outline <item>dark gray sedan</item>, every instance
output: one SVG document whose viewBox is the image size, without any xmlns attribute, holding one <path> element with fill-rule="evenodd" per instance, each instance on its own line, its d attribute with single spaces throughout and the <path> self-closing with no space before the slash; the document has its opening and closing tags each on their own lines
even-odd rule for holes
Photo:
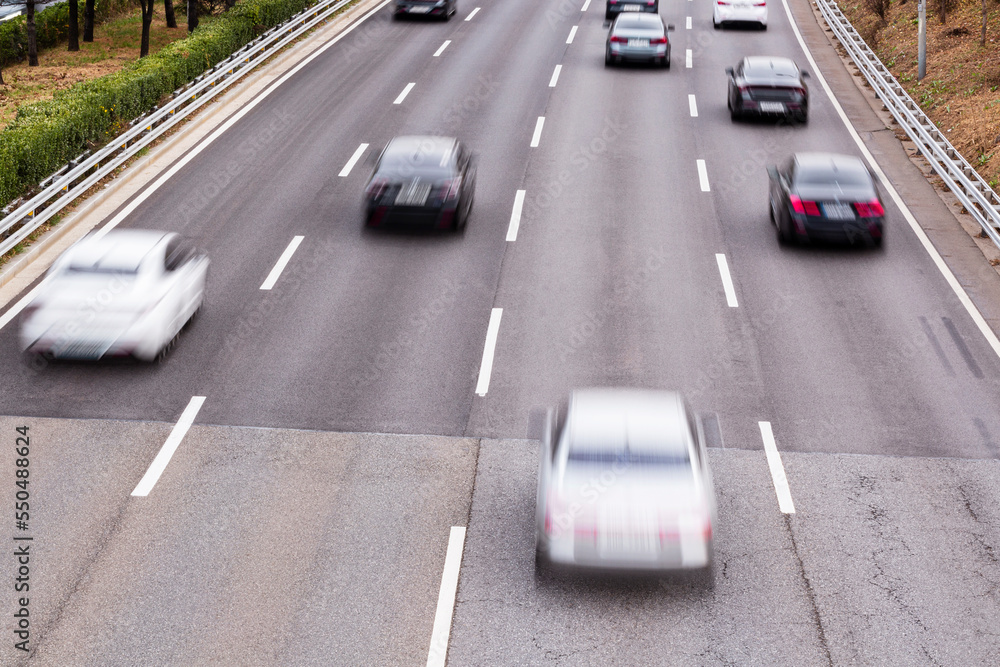
<svg viewBox="0 0 1000 667">
<path fill-rule="evenodd" d="M 872 175 L 862 160 L 854 156 L 823 153 L 799 153 L 791 157 L 782 167 L 773 166 L 768 168 L 770 180 L 769 203 L 771 220 L 775 224 L 779 243 L 819 240 L 837 241 L 881 246 L 884 236 L 884 208 Z"/>
<path fill-rule="evenodd" d="M 609 66 L 613 63 L 620 63 L 624 61 L 654 63 L 669 69 L 671 47 L 667 33 L 674 30 L 673 24 L 665 25 L 659 14 L 636 13 L 630 12 L 618 16 L 613 23 L 609 32 L 606 45 L 605 66 Z"/>
<path fill-rule="evenodd" d="M 727 68 L 728 82 L 728 106 L 733 120 L 748 116 L 780 116 L 806 123 L 808 118 L 808 89 L 803 81 L 809 74 L 799 69 L 793 61 L 785 57 L 754 56 L 746 57 L 734 68 Z"/>
</svg>

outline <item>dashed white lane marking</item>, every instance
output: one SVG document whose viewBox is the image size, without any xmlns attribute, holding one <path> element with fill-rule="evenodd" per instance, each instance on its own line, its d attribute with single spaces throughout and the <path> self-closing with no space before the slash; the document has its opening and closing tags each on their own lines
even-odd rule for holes
<svg viewBox="0 0 1000 667">
<path fill-rule="evenodd" d="M 738 304 L 733 283 L 725 254 L 717 253 L 716 256 L 718 267 L 723 284 L 728 306 L 734 308 L 738 307 Z"/>
<path fill-rule="evenodd" d="M 786 514 L 791 514 L 795 513 L 794 505 L 791 496 L 784 468 L 776 444 L 770 422 L 760 420 L 759 425 L 767 459 L 779 504 L 779 509 Z"/>
<path fill-rule="evenodd" d="M 538 147 L 540 140 L 541 134 L 543 129 L 545 118 L 540 116 L 537 120 L 530 144 L 531 148 Z"/>
<path fill-rule="evenodd" d="M 133 491 L 130 496 L 147 496 L 156 483 L 169 462 L 172 456 L 192 424 L 204 402 L 206 397 L 202 396 L 193 396 L 145 474 Z"/>
<path fill-rule="evenodd" d="M 578 29 L 578 26 L 573 26 L 571 29 L 566 41 L 566 44 L 572 44 L 573 41 Z"/>
<path fill-rule="evenodd" d="M 339 177 L 347 177 L 357 162 L 363 154 L 369 145 L 368 143 L 361 143 L 352 156 L 345 165 L 339 174 Z"/>
<path fill-rule="evenodd" d="M 492 372 L 492 368 L 499 327 L 502 315 L 502 308 L 493 308 L 489 322 L 479 376 L 476 389 L 476 394 L 481 397 L 485 396 L 488 390 Z"/>
<path fill-rule="evenodd" d="M 581 12 L 586 12 L 591 4 L 591 0 L 586 0 L 582 7 L 581 8 Z"/>
<path fill-rule="evenodd" d="M 710 190 L 709 182 L 707 172 L 706 164 L 704 159 L 699 159 L 696 161 L 701 191 L 704 192 L 709 192 Z"/>
<path fill-rule="evenodd" d="M 516 240 L 520 222 L 525 194 L 525 190 L 517 190 L 509 223 L 508 231 L 506 237 L 506 241 L 512 242 Z"/>
<path fill-rule="evenodd" d="M 463 552 L 466 528 L 459 526 L 452 526 L 450 533 L 436 612 L 427 663 L 427 667 L 445 667 L 448 645 Z"/>
<path fill-rule="evenodd" d="M 557 83 L 561 70 L 562 66 L 563 65 L 559 64 L 555 66 L 551 79 L 550 78 L 549 87 L 556 87 Z"/>
<path fill-rule="evenodd" d="M 481 8 L 480 7 L 476 7 L 467 17 L 464 21 L 469 21 L 479 12 Z"/>
<path fill-rule="evenodd" d="M 697 117 L 698 113 L 696 101 L 696 96 L 693 94 L 689 94 L 688 98 L 689 100 L 689 108 L 691 117 Z"/>
<path fill-rule="evenodd" d="M 451 40 L 445 40 L 443 43 L 436 51 L 433 55 L 433 57 L 439 57 L 441 54 L 448 46 L 451 42 Z"/>
<path fill-rule="evenodd" d="M 394 100 L 393 104 L 397 105 L 401 104 L 408 94 L 413 88 L 415 86 L 415 82 L 409 82 L 406 86 L 396 99 Z"/>
<path fill-rule="evenodd" d="M 687 18 L 686 16 L 686 29 L 690 30 L 691 28 L 692 30 L 692 17 L 688 16 Z"/>
<path fill-rule="evenodd" d="M 281 274 L 304 237 L 302 236 L 294 236 L 292 240 L 281 255 L 262 285 L 260 287 L 261 290 L 269 290 L 273 288 Z"/>
<path fill-rule="evenodd" d="M 693 68 L 693 55 L 691 49 L 687 49 L 685 57 L 685 64 L 686 68 Z"/>
</svg>

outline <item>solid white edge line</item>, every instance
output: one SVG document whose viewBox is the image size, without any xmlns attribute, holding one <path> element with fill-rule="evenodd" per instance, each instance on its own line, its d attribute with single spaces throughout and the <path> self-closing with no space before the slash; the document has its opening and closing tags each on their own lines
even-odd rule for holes
<svg viewBox="0 0 1000 667">
<path fill-rule="evenodd" d="M 8 324 L 28 305 L 32 302 L 37 294 L 42 288 L 46 281 L 44 278 L 36 287 L 31 290 L 0 317 L 0 330 Z"/>
<path fill-rule="evenodd" d="M 465 20 L 465 21 L 469 21 L 479 12 L 481 8 L 480 7 L 476 7 L 470 13 Z"/>
<path fill-rule="evenodd" d="M 691 28 L 692 30 L 692 17 L 688 16 L 687 18 L 686 16 L 686 29 L 690 30 Z"/>
<path fill-rule="evenodd" d="M 339 174 L 339 177 L 347 177 L 357 162 L 368 147 L 369 143 L 361 143 L 354 153 L 345 165 Z"/>
<path fill-rule="evenodd" d="M 770 422 L 764 421 L 758 422 L 773 483 L 778 500 L 780 511 L 786 514 L 794 514 L 795 510 L 783 465 L 776 444 Z"/>
<path fill-rule="evenodd" d="M 696 100 L 696 96 L 693 94 L 688 94 L 689 103 L 690 117 L 697 117 L 698 113 Z"/>
<path fill-rule="evenodd" d="M 557 83 L 561 70 L 562 66 L 561 64 L 557 64 L 554 69 L 552 76 L 549 83 L 549 87 L 555 87 Z"/>
<path fill-rule="evenodd" d="M 476 389 L 476 394 L 481 397 L 485 396 L 488 390 L 492 372 L 492 368 L 499 327 L 502 315 L 502 308 L 493 308 L 491 312 L 484 348 L 480 371 Z"/>
<path fill-rule="evenodd" d="M 530 144 L 531 148 L 538 147 L 545 119 L 546 118 L 540 115 L 537 120 Z"/>
<path fill-rule="evenodd" d="M 297 248 L 302 241 L 304 237 L 300 235 L 296 235 L 292 240 L 281 255 L 265 280 L 260 287 L 261 290 L 268 290 L 272 289 Z"/>
<path fill-rule="evenodd" d="M 509 223 L 508 231 L 506 237 L 506 241 L 511 242 L 516 241 L 525 195 L 526 190 L 517 190 Z"/>
<path fill-rule="evenodd" d="M 716 258 L 726 297 L 728 306 L 734 308 L 738 307 L 738 304 L 735 292 L 735 288 L 733 283 L 725 254 L 721 253 L 717 253 Z"/>
<path fill-rule="evenodd" d="M 1000 357 L 1000 341 L 930 240 L 863 142 L 836 98 L 825 78 L 820 71 L 797 26 L 786 0 L 782 0 L 785 11 L 795 35 L 815 75 L 851 136 L 867 161 L 919 240 L 923 247 L 973 320 L 997 356 Z"/>
<path fill-rule="evenodd" d="M 566 41 L 566 44 L 572 44 L 573 41 L 576 33 L 578 29 L 578 26 L 573 26 L 570 31 L 568 37 Z"/>
<path fill-rule="evenodd" d="M 451 42 L 451 40 L 445 40 L 441 46 L 437 50 L 433 55 L 433 57 L 439 57 L 441 54 L 447 47 Z"/>
<path fill-rule="evenodd" d="M 432 633 L 427 663 L 427 667 L 444 667 L 446 663 L 448 645 L 463 552 L 466 533 L 466 527 L 455 526 L 451 527 Z"/>
<path fill-rule="evenodd" d="M 285 82 L 368 19 L 387 5 L 392 0 L 385 0 L 339 34 L 313 52 L 279 78 L 274 84 L 264 90 L 256 97 L 245 105 L 227 121 L 199 143 L 148 188 L 139 193 L 124 209 L 109 222 L 92 235 L 99 238 L 115 227 L 130 214 L 160 187 L 220 136 L 234 125 Z"/>
<path fill-rule="evenodd" d="M 403 90 L 394 101 L 393 104 L 397 105 L 401 104 L 408 94 L 413 88 L 415 86 L 415 82 L 409 82 Z"/>
<path fill-rule="evenodd" d="M 146 497 L 152 489 L 165 469 L 175 451 L 191 426 L 205 400 L 205 396 L 193 396 L 145 474 L 133 491 L 130 496 Z"/>
<path fill-rule="evenodd" d="M 581 8 L 581 12 L 586 12 L 591 4 L 591 0 L 586 0 L 582 7 Z"/>
<path fill-rule="evenodd" d="M 686 49 L 685 60 L 685 64 L 686 68 L 693 68 L 693 54 L 691 49 Z"/>
<path fill-rule="evenodd" d="M 706 164 L 704 159 L 696 160 L 701 192 L 710 192 L 710 187 L 707 172 Z"/>
</svg>

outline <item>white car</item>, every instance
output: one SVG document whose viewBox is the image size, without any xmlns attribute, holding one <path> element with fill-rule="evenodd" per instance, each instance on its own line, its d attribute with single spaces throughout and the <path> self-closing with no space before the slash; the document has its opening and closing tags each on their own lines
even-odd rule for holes
<svg viewBox="0 0 1000 667">
<path fill-rule="evenodd" d="M 541 448 L 536 506 L 536 565 L 581 569 L 653 572 L 676 570 L 701 570 L 711 583 L 716 499 L 700 424 L 677 392 L 624 389 L 590 389 L 573 391 L 567 404 L 556 414 L 549 412 Z"/>
<path fill-rule="evenodd" d="M 713 22 L 713 27 L 718 30 L 723 24 L 744 23 L 756 23 L 761 30 L 766 30 L 768 17 L 766 0 L 716 0 L 714 7 Z"/>
<path fill-rule="evenodd" d="M 177 234 L 144 230 L 113 230 L 104 235 L 92 234 L 79 241 L 60 256 L 49 270 L 38 293 L 22 314 L 20 336 L 22 347 L 26 352 L 59 358 L 94 359 L 110 356 L 131 356 L 148 362 L 163 357 L 170 348 L 181 330 L 203 305 L 209 259 Z"/>
</svg>

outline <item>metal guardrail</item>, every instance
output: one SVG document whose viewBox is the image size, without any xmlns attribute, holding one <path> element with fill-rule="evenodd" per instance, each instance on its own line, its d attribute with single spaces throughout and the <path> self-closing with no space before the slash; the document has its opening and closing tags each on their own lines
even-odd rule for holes
<svg viewBox="0 0 1000 667">
<path fill-rule="evenodd" d="M 91 187 L 160 136 L 242 77 L 274 53 L 354 0 L 322 0 L 315 5 L 302 11 L 284 23 L 271 29 L 172 94 L 171 101 L 130 122 L 130 128 L 103 148 L 93 153 L 85 152 L 40 183 L 42 191 L 23 203 L 15 202 L 1 212 L 4 216 L 0 223 L 0 255 L 6 253 Z"/>
<path fill-rule="evenodd" d="M 1000 248 L 1000 197 L 951 144 L 940 130 L 936 127 L 863 40 L 833 0 L 815 0 L 817 6 L 828 24 L 883 103 L 937 173 L 953 192 L 965 208 L 978 222 L 987 236 Z"/>
</svg>

